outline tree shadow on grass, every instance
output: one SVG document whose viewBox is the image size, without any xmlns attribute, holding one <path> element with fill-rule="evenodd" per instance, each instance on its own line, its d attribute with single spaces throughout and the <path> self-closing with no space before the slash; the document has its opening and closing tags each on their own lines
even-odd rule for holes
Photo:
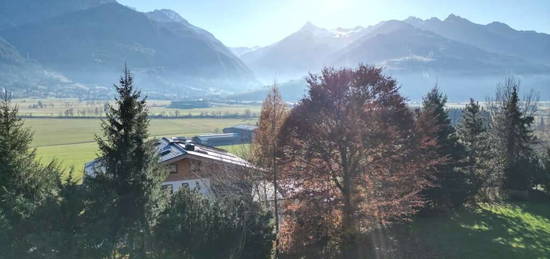
<svg viewBox="0 0 550 259">
<path fill-rule="evenodd" d="M 449 216 L 425 217 L 418 218 L 411 224 L 392 227 L 391 231 L 393 236 L 396 251 L 392 258 L 494 258 L 502 259 L 511 258 L 550 258 L 550 218 L 548 217 L 550 210 L 538 205 L 526 203 L 511 205 L 482 205 L 478 208 L 461 210 Z M 383 256 L 377 258 L 389 258 Z"/>
</svg>

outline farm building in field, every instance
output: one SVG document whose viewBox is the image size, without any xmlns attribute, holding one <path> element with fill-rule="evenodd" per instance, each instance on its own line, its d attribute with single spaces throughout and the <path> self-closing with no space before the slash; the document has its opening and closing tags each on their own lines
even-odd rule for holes
<svg viewBox="0 0 550 259">
<path fill-rule="evenodd" d="M 163 189 L 171 193 L 178 191 L 181 188 L 188 188 L 199 192 L 205 195 L 210 196 L 214 195 L 212 185 L 225 181 L 231 181 L 231 174 L 239 173 L 239 171 L 253 169 L 252 165 L 243 159 L 224 150 L 206 146 L 194 143 L 187 139 L 183 138 L 161 138 L 157 144 L 157 148 L 160 158 L 160 162 L 168 167 L 169 174 L 162 184 Z M 85 164 L 85 171 L 86 177 L 94 177 L 97 173 L 102 171 L 100 162 L 97 160 Z"/>
<path fill-rule="evenodd" d="M 249 125 L 237 125 L 235 126 L 222 129 L 224 133 L 230 133 L 239 134 L 242 143 L 250 143 L 252 140 L 254 136 L 255 132 L 258 127 L 257 126 Z"/>
<path fill-rule="evenodd" d="M 215 147 L 216 146 L 234 145 L 239 144 L 244 144 L 251 143 L 254 136 L 254 133 L 258 126 L 246 125 L 238 125 L 232 127 L 224 128 L 223 133 L 219 134 L 205 134 L 196 136 L 192 138 L 193 142 L 198 144 Z"/>
<path fill-rule="evenodd" d="M 209 146 L 220 146 L 240 144 L 242 143 L 241 139 L 239 134 L 234 133 L 230 133 L 224 134 L 226 133 L 222 134 L 209 134 L 199 135 L 192 138 L 193 142 L 199 144 Z"/>
</svg>

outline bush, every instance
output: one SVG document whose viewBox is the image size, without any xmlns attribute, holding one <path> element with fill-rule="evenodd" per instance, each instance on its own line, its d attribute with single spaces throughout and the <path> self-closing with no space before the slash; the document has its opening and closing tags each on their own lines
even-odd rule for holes
<svg viewBox="0 0 550 259">
<path fill-rule="evenodd" d="M 255 203 L 248 204 L 235 201 L 214 201 L 194 192 L 183 190 L 173 196 L 168 207 L 161 213 L 154 231 L 154 238 L 155 250 L 159 258 L 193 258 L 198 259 L 205 258 L 268 258 L 271 252 L 272 244 L 274 238 L 273 229 L 270 224 L 271 216 L 262 211 Z"/>
</svg>

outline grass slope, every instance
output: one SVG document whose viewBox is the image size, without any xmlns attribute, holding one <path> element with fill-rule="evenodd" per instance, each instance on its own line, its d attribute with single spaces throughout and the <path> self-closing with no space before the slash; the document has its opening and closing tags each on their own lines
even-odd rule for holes
<svg viewBox="0 0 550 259">
<path fill-rule="evenodd" d="M 495 258 L 501 259 L 514 258 L 550 258 L 550 205 L 546 203 L 527 202 L 505 205 L 493 205 L 483 204 L 473 210 L 462 210 L 449 217 L 431 217 L 418 219 L 411 226 L 411 235 L 430 250 L 435 255 L 429 256 L 436 258 L 482 258 L 486 259 Z"/>
</svg>

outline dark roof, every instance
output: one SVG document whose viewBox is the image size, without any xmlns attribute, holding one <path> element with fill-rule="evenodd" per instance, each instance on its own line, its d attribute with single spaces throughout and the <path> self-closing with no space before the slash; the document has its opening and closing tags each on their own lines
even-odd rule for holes
<svg viewBox="0 0 550 259">
<path fill-rule="evenodd" d="M 240 138 L 239 137 L 240 135 L 236 133 L 224 133 L 222 134 L 208 134 L 200 135 L 193 137 L 193 139 L 197 138 L 198 139 L 202 142 L 207 142 L 211 140 L 226 139 Z"/>
<path fill-rule="evenodd" d="M 226 128 L 224 129 L 235 129 L 244 130 L 253 131 L 257 129 L 258 127 L 254 125 L 238 125 L 234 126 Z"/>
</svg>

